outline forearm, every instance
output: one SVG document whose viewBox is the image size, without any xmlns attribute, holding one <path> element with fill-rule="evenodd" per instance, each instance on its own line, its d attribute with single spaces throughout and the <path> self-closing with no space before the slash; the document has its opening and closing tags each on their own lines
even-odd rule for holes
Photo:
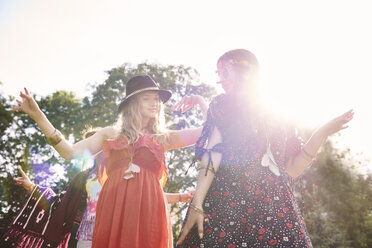
<svg viewBox="0 0 372 248">
<path fill-rule="evenodd" d="M 201 208 L 202 208 L 203 203 L 206 195 L 214 178 L 214 174 L 210 171 L 208 173 L 206 177 L 205 174 L 205 170 L 200 170 L 198 174 L 197 180 L 197 184 L 194 196 L 191 203 L 195 206 Z"/>
<path fill-rule="evenodd" d="M 171 204 L 178 203 L 176 202 L 181 202 L 181 198 L 180 193 L 165 193 L 166 198 L 168 203 Z"/>
<path fill-rule="evenodd" d="M 205 176 L 208 162 L 208 155 L 209 154 L 205 153 L 201 161 L 200 168 L 197 179 L 197 184 L 195 193 L 192 202 L 192 204 L 198 207 L 202 208 L 202 205 L 204 201 L 206 195 L 214 178 L 214 174 L 210 169 Z M 218 171 L 220 162 L 222 157 L 221 153 L 212 152 L 211 157 L 212 157 L 213 165 L 209 165 L 214 167 L 215 171 Z"/>
<path fill-rule="evenodd" d="M 55 128 L 50 122 L 42 111 L 38 111 L 34 116 L 31 116 L 37 124 L 42 132 L 47 137 L 51 136 L 55 131 Z M 58 144 L 54 146 L 55 150 L 64 158 L 68 160 L 72 159 L 74 152 L 74 151 L 71 144 L 70 144 L 63 138 Z"/>
<path fill-rule="evenodd" d="M 303 171 L 307 168 L 312 161 L 310 157 L 306 155 L 303 151 L 301 151 L 288 162 L 286 168 L 287 172 L 290 176 L 295 178 L 301 175 Z M 323 134 L 320 130 L 321 129 L 317 129 L 312 135 L 303 147 L 304 151 L 310 155 L 314 157 L 315 157 L 318 151 L 327 138 L 327 136 Z"/>
</svg>

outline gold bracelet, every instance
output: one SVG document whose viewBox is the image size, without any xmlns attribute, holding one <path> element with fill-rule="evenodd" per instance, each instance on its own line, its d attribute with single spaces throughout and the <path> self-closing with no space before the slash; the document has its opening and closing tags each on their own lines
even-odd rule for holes
<svg viewBox="0 0 372 248">
<path fill-rule="evenodd" d="M 209 222 L 209 217 L 211 217 L 207 214 L 205 214 L 203 210 L 197 207 L 192 204 L 190 204 L 190 208 L 196 212 L 202 215 L 203 215 L 204 219 L 205 222 Z"/>
<path fill-rule="evenodd" d="M 31 185 L 29 189 L 28 188 L 29 193 L 33 193 L 32 192 L 36 186 L 36 184 L 35 183 L 31 183 Z"/>
<path fill-rule="evenodd" d="M 205 169 L 207 168 L 203 166 L 199 166 L 195 169 L 198 171 L 204 169 Z M 211 168 L 213 167 L 209 167 L 208 170 L 215 174 L 215 171 Z"/>
<path fill-rule="evenodd" d="M 57 145 L 62 141 L 63 137 L 62 133 L 59 130 L 55 129 L 52 135 L 48 136 L 45 136 L 45 139 L 48 144 L 52 146 L 56 146 Z"/>
<path fill-rule="evenodd" d="M 315 156 L 310 155 L 304 148 L 303 146 L 301 149 L 301 153 L 306 160 L 310 162 L 314 160 Z"/>
<path fill-rule="evenodd" d="M 205 215 L 205 214 L 203 210 L 197 207 L 192 204 L 190 204 L 190 208 L 197 212 L 198 213 L 203 215 L 204 217 Z"/>
</svg>

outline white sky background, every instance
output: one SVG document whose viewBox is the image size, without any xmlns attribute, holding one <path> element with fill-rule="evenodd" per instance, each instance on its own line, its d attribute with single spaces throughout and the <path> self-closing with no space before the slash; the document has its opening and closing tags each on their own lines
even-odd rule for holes
<svg viewBox="0 0 372 248">
<path fill-rule="evenodd" d="M 372 103 L 370 93 L 372 81 L 372 10 L 369 1 L 303 1 L 299 0 L 287 1 L 249 1 L 163 0 L 159 1 L 69 0 L 0 0 L 0 80 L 3 84 L 0 89 L 6 95 L 16 95 L 25 85 L 34 93 L 45 95 L 58 90 L 69 90 L 81 97 L 87 95 L 87 83 L 103 82 L 107 75 L 103 72 L 126 62 L 138 63 L 145 61 L 167 64 L 182 64 L 196 68 L 201 74 L 202 80 L 215 83 L 215 62 L 222 53 L 235 48 L 246 48 L 256 53 L 261 65 L 261 83 L 268 106 L 290 119 L 295 119 L 305 126 L 316 126 L 352 108 L 355 110 L 355 117 L 347 130 L 343 131 L 339 140 L 341 144 L 349 146 L 353 152 L 363 152 L 371 159 L 372 135 L 369 129 L 372 124 L 371 109 Z"/>
</svg>

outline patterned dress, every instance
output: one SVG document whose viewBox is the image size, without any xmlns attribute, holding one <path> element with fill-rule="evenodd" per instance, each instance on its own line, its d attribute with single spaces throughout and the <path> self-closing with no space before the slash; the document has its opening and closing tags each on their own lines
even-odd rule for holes
<svg viewBox="0 0 372 248">
<path fill-rule="evenodd" d="M 241 247 L 312 247 L 305 225 L 291 188 L 293 180 L 284 170 L 285 162 L 300 151 L 302 143 L 297 136 L 294 128 L 287 127 L 274 121 L 252 121 L 254 117 L 253 111 L 239 109 L 233 99 L 226 95 L 219 95 L 212 102 L 209 108 L 207 121 L 204 126 L 202 135 L 196 144 L 196 158 L 200 159 L 203 154 L 213 151 L 223 153 L 220 165 L 203 203 L 203 209 L 210 216 L 209 221 L 204 224 L 204 236 L 200 240 L 195 225 L 183 243 L 183 247 L 226 247 L 230 248 Z M 216 145 L 210 149 L 205 149 L 208 138 L 214 127 L 218 128 L 222 136 L 222 143 Z M 209 166 L 213 166 L 210 160 Z"/>
</svg>

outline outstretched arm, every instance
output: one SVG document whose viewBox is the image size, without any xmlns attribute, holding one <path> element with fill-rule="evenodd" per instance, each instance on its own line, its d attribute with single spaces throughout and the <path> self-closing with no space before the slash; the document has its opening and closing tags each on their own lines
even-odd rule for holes
<svg viewBox="0 0 372 248">
<path fill-rule="evenodd" d="M 197 127 L 199 128 L 194 128 L 176 131 L 170 131 L 169 136 L 169 143 L 165 150 L 175 149 L 189 146 L 195 144 L 198 138 L 200 137 L 203 127 Z M 199 105 L 203 114 L 203 121 L 205 121 L 207 117 L 207 113 L 208 107 L 205 101 L 201 96 L 197 95 L 192 95 L 190 96 L 185 96 L 180 102 L 175 105 L 172 109 L 176 111 L 181 110 L 183 113 L 195 106 Z"/>
<path fill-rule="evenodd" d="M 68 160 L 72 159 L 76 155 L 88 150 L 93 154 L 94 154 L 101 150 L 102 147 L 105 140 L 114 135 L 115 130 L 111 127 L 107 127 L 100 130 L 94 135 L 84 140 L 78 142 L 72 145 L 63 138 L 57 145 L 53 146 L 59 154 L 64 158 Z M 17 100 L 19 107 L 13 107 L 13 110 L 22 111 L 29 115 L 37 124 L 46 137 L 55 136 L 56 130 L 50 122 L 45 115 L 40 109 L 38 105 L 34 99 L 29 93 L 25 87 L 24 92 L 20 92 L 21 100 Z"/>
<path fill-rule="evenodd" d="M 321 146 L 327 138 L 329 136 L 335 133 L 348 127 L 346 124 L 353 119 L 354 114 L 353 110 L 349 110 L 349 111 L 340 116 L 338 116 L 316 130 L 309 139 L 302 149 L 304 149 L 294 157 L 287 162 L 286 169 L 287 173 L 292 177 L 296 178 L 305 170 L 312 161 Z"/>
</svg>

